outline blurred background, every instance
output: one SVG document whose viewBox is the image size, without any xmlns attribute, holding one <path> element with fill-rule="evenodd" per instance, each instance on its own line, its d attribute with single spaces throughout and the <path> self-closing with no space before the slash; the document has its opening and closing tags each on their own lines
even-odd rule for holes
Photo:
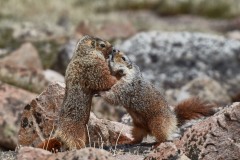
<svg viewBox="0 0 240 160">
<path fill-rule="evenodd" d="M 23 108 L 27 104 L 38 95 L 52 82 L 57 81 L 64 82 L 64 75 L 66 67 L 72 55 L 76 43 L 82 36 L 87 34 L 96 36 L 109 41 L 128 54 L 131 60 L 139 65 L 144 77 L 157 86 L 172 105 L 190 96 L 199 96 L 204 99 L 221 105 L 225 105 L 240 99 L 240 77 L 239 73 L 240 61 L 240 0 L 70 0 L 66 1 L 60 0 L 0 0 L 0 114 L 0 130 L 7 135 L 0 135 L 0 139 L 13 136 L 17 131 L 15 122 L 5 131 L 4 125 L 5 121 L 18 121 Z M 111 107 L 100 98 L 94 98 L 93 111 L 99 117 L 119 121 L 126 112 L 122 107 Z"/>
</svg>

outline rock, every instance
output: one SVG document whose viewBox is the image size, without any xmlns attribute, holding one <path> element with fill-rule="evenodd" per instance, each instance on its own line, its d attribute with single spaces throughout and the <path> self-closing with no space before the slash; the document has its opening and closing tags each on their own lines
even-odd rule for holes
<svg viewBox="0 0 240 160">
<path fill-rule="evenodd" d="M 22 147 L 18 152 L 17 159 L 20 160 L 26 160 L 43 159 L 52 160 L 59 159 L 66 160 L 70 159 L 89 160 L 95 160 L 99 159 L 104 160 L 111 160 L 115 159 L 110 153 L 104 150 L 95 148 L 86 148 L 79 150 L 70 151 L 66 152 L 59 152 L 55 154 L 52 154 L 52 153 L 45 150 L 31 147 Z"/>
<path fill-rule="evenodd" d="M 203 76 L 205 77 L 200 77 L 196 78 L 189 82 L 178 90 L 179 89 L 167 90 L 166 93 L 166 97 L 168 97 L 168 100 L 170 104 L 175 104 L 180 102 L 188 98 L 192 97 L 197 96 L 201 99 L 210 102 L 215 103 L 219 105 L 225 105 L 231 102 L 231 98 L 230 97 L 227 93 L 226 89 L 221 86 L 218 82 L 211 78 L 207 76 Z"/>
<path fill-rule="evenodd" d="M 2 65 L 13 66 L 17 68 L 22 68 L 36 70 L 42 70 L 43 68 L 40 59 L 38 55 L 38 53 L 35 47 L 30 43 L 23 43 L 20 48 L 16 50 L 9 55 L 1 59 L 0 60 L 0 64 Z"/>
<path fill-rule="evenodd" d="M 43 73 L 44 76 L 47 81 L 52 82 L 60 82 L 64 83 L 65 81 L 65 80 L 64 76 L 53 70 L 47 69 L 48 70 L 44 70 Z"/>
<path fill-rule="evenodd" d="M 132 117 L 128 114 L 124 114 L 121 119 L 121 123 L 128 125 L 130 125 L 131 126 L 133 122 Z"/>
<path fill-rule="evenodd" d="M 57 60 L 55 62 L 53 66 L 53 69 L 63 74 L 64 76 L 65 74 L 66 68 L 72 57 L 77 43 L 79 41 L 76 39 L 70 39 L 60 50 L 57 56 Z"/>
<path fill-rule="evenodd" d="M 55 158 L 62 159 L 67 159 L 65 160 L 72 159 L 89 160 L 114 160 L 115 158 L 108 152 L 102 149 L 93 148 L 89 147 L 91 148 L 86 148 L 79 150 L 72 151 L 61 153 L 56 154 L 51 156 L 50 159 L 57 159 Z"/>
<path fill-rule="evenodd" d="M 130 142 L 132 139 L 131 130 L 132 128 L 131 127 L 118 122 L 111 121 L 103 119 L 99 119 L 92 113 L 91 113 L 88 125 L 89 133 L 90 137 L 89 142 L 90 140 L 92 147 L 93 145 L 100 146 L 112 146 L 120 144 L 124 144 Z"/>
<path fill-rule="evenodd" d="M 46 159 L 48 158 L 53 154 L 50 152 L 42 149 L 30 147 L 21 147 L 19 151 L 18 150 L 17 159 L 20 160 L 26 160 L 41 159 Z"/>
<path fill-rule="evenodd" d="M 158 160 L 170 159 L 183 160 L 190 160 L 187 156 L 182 153 L 179 153 L 177 148 L 176 145 L 171 142 L 164 142 L 166 143 L 161 143 L 160 146 L 156 147 L 158 148 L 156 149 L 145 158 L 145 160 L 155 159 Z"/>
<path fill-rule="evenodd" d="M 184 133 L 183 137 L 178 140 L 174 142 L 178 149 L 182 151 L 185 155 L 191 159 L 238 159 L 240 156 L 240 115 L 240 103 L 235 103 L 230 106 L 217 113 L 213 116 L 195 125 Z"/>
<path fill-rule="evenodd" d="M 39 41 L 54 38 L 59 37 L 66 36 L 66 32 L 65 28 L 53 23 L 43 23 L 45 24 L 41 26 L 31 22 L 18 22 L 17 24 L 11 23 L 10 22 L 7 26 L 12 29 L 13 29 L 13 35 L 12 35 L 14 39 L 24 41 Z"/>
<path fill-rule="evenodd" d="M 93 98 L 92 107 L 92 111 L 98 118 L 111 120 L 112 121 L 118 121 L 118 123 L 126 112 L 125 108 L 122 106 L 114 106 L 108 103 L 103 99 L 100 97 L 95 97 Z"/>
<path fill-rule="evenodd" d="M 38 145 L 43 140 L 53 136 L 55 131 L 57 127 L 58 113 L 64 97 L 64 89 L 65 85 L 62 83 L 53 83 L 47 87 L 47 89 L 43 92 L 26 107 L 24 109 L 21 119 L 21 127 L 20 127 L 18 140 L 20 145 L 26 146 L 30 146 L 30 145 L 34 147 Z M 120 123 L 102 119 L 99 119 L 91 113 L 90 118 L 88 125 L 88 129 L 89 141 L 91 142 L 90 146 L 97 146 L 121 144 L 126 143 L 132 140 L 131 133 L 130 134 L 131 127 Z"/>
<path fill-rule="evenodd" d="M 131 22 L 124 20 L 126 21 L 107 21 L 107 20 L 103 23 L 95 23 L 87 21 L 84 21 L 80 22 L 76 29 L 76 32 L 83 35 L 92 35 L 97 37 L 101 37 L 101 38 L 109 41 L 119 39 L 127 38 L 135 34 L 136 33 L 136 29 Z"/>
<path fill-rule="evenodd" d="M 222 110 L 218 112 L 214 115 L 202 121 L 200 121 L 187 130 L 181 138 L 170 142 L 161 143 L 153 152 L 147 155 L 146 159 L 199 159 L 239 159 L 240 155 L 240 109 L 240 103 L 234 103 L 230 106 L 226 107 Z"/>
<path fill-rule="evenodd" d="M 143 160 L 144 158 L 144 156 L 142 155 L 138 155 L 124 154 L 125 155 L 118 154 L 120 155 L 116 155 L 116 159 L 119 160 Z"/>
<path fill-rule="evenodd" d="M 226 36 L 231 39 L 240 40 L 240 31 L 239 30 L 235 30 L 233 31 L 229 31 Z"/>
<path fill-rule="evenodd" d="M 235 40 L 230 40 L 223 37 L 199 33 L 179 32 L 158 32 L 153 31 L 151 32 L 144 32 L 138 34 L 118 45 L 117 48 L 127 53 L 132 61 L 139 65 L 144 77 L 152 82 L 160 88 L 167 89 L 171 89 L 178 88 L 184 85 L 189 81 L 197 77 L 202 77 L 203 75 L 207 75 L 219 82 L 223 88 L 227 89 L 228 93 L 233 94 L 240 90 L 240 86 L 238 85 L 240 82 L 239 70 L 240 64 L 239 62 L 240 58 L 239 51 L 240 53 L 240 42 Z"/>
<path fill-rule="evenodd" d="M 32 91 L 37 92 L 41 92 L 49 82 L 44 78 L 42 71 L 42 66 L 37 51 L 31 43 L 25 43 L 18 49 L 9 55 L 1 59 L 0 60 L 0 80 L 7 83 L 12 84 L 19 87 Z"/>
<path fill-rule="evenodd" d="M 3 160 L 16 160 L 16 152 L 12 151 L 5 152 L 1 151 L 0 152 L 0 159 Z"/>
<path fill-rule="evenodd" d="M 25 106 L 27 106 L 31 99 L 35 98 L 36 95 L 34 94 L 7 84 L 5 84 L 0 81 L 0 134 L 0 148 L 2 148 L 6 150 L 13 150 L 16 148 L 17 144 L 17 136 L 20 124 L 20 120 L 22 111 Z"/>
</svg>

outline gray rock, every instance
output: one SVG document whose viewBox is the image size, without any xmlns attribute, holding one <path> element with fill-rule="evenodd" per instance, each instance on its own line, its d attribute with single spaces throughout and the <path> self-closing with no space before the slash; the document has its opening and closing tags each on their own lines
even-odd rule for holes
<svg viewBox="0 0 240 160">
<path fill-rule="evenodd" d="M 48 70 L 44 70 L 43 73 L 44 76 L 47 81 L 52 82 L 63 82 L 61 83 L 65 82 L 64 76 L 57 72 L 53 70 L 47 69 Z"/>
<path fill-rule="evenodd" d="M 0 159 L 3 160 L 16 160 L 16 154 L 17 156 L 16 152 L 12 151 L 4 152 L 6 151 L 0 151 Z"/>
<path fill-rule="evenodd" d="M 238 76 L 240 64 L 240 42 L 235 40 L 230 40 L 223 37 L 199 33 L 179 32 L 157 32 L 154 31 L 150 32 L 146 32 L 140 33 L 122 43 L 122 44 L 117 45 L 117 48 L 127 53 L 133 62 L 137 63 L 142 71 L 145 78 L 151 81 L 156 85 L 161 88 L 167 89 L 172 88 L 178 88 L 182 86 L 192 79 L 206 75 L 220 82 L 222 86 L 227 89 L 229 93 L 233 94 L 235 92 L 240 90 L 240 74 Z"/>
<path fill-rule="evenodd" d="M 197 96 L 198 97 L 203 100 L 206 101 L 218 104 L 219 105 L 224 105 L 228 104 L 231 100 L 228 94 L 227 93 L 226 89 L 223 88 L 218 82 L 211 78 L 207 76 L 203 76 L 205 77 L 199 77 L 189 82 L 185 85 L 179 89 L 169 89 L 166 91 L 166 95 L 167 99 L 170 104 L 175 104 L 180 102 L 188 98 Z"/>
<path fill-rule="evenodd" d="M 121 119 L 121 123 L 132 126 L 133 121 L 131 116 L 128 114 L 124 114 Z"/>
<path fill-rule="evenodd" d="M 240 123 L 239 119 L 240 115 L 240 103 L 233 103 L 232 105 L 225 108 L 214 115 L 195 125 L 186 131 L 182 137 L 174 142 L 177 148 L 181 151 L 188 157 L 191 159 L 239 159 L 240 155 Z"/>
<path fill-rule="evenodd" d="M 55 70 L 63 74 L 65 74 L 65 71 L 67 66 L 70 61 L 70 60 L 72 57 L 77 43 L 77 39 L 72 39 L 68 41 L 60 50 L 58 54 L 57 59 L 54 65 L 53 66 L 54 70 Z"/>
</svg>

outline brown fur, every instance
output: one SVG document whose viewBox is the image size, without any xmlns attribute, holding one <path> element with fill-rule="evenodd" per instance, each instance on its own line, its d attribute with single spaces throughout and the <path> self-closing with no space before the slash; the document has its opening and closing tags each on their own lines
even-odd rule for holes
<svg viewBox="0 0 240 160">
<path fill-rule="evenodd" d="M 95 93 L 100 91 L 109 90 L 116 82 L 116 78 L 111 75 L 106 59 L 109 53 L 113 49 L 110 43 L 106 41 L 102 40 L 98 38 L 88 36 L 84 36 L 78 43 L 74 54 L 67 68 L 65 77 L 66 85 L 65 95 L 63 103 L 61 107 L 58 125 L 58 128 L 54 136 L 56 138 L 67 148 L 72 149 L 79 149 L 84 147 L 87 140 L 86 131 L 86 125 L 88 122 L 90 113 L 92 98 Z"/>
<path fill-rule="evenodd" d="M 37 148 L 41 148 L 52 152 L 55 153 L 61 150 L 62 144 L 58 139 L 54 138 L 50 139 L 48 139 L 44 141 L 45 142 L 39 144 L 37 147 Z"/>
<path fill-rule="evenodd" d="M 175 112 L 178 120 L 178 125 L 180 126 L 184 124 L 187 120 L 196 119 L 206 116 L 210 116 L 214 114 L 215 112 L 215 104 L 211 104 L 203 101 L 199 98 L 198 97 L 194 97 L 183 101 L 178 104 L 177 105 L 174 109 Z"/>
<path fill-rule="evenodd" d="M 110 58 L 109 64 L 112 71 L 114 73 L 122 76 L 120 80 L 108 91 L 99 93 L 107 101 L 112 104 L 118 104 L 123 105 L 131 116 L 133 120 L 133 128 L 132 133 L 134 140 L 130 143 L 140 143 L 144 137 L 148 134 L 150 134 L 156 137 L 158 144 L 167 140 L 177 128 L 177 120 L 183 121 L 195 118 L 199 118 L 201 116 L 207 116 L 213 114 L 213 109 L 208 107 L 206 103 L 202 103 L 199 99 L 195 98 L 191 99 L 179 104 L 175 109 L 175 112 L 171 111 L 170 107 L 164 98 L 158 90 L 150 83 L 146 81 L 142 78 L 141 73 L 138 67 L 130 61 L 126 55 L 120 51 L 116 51 Z"/>
</svg>

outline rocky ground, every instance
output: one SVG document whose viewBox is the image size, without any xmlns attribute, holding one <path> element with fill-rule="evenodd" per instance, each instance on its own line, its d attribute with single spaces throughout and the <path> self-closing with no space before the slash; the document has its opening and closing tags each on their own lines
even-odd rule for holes
<svg viewBox="0 0 240 160">
<path fill-rule="evenodd" d="M 32 7 L 25 7 L 34 2 L 26 1 L 25 5 L 12 0 L 3 3 L 1 0 L 0 11 L 0 159 L 70 159 L 182 159 L 240 159 L 240 77 L 239 73 L 240 63 L 240 20 L 237 15 L 227 19 L 207 19 L 204 12 L 199 13 L 205 16 L 178 14 L 179 8 L 175 7 L 170 10 L 175 12 L 165 11 L 155 7 L 157 1 L 153 0 L 148 3 L 137 1 L 123 1 L 117 5 L 115 0 L 96 5 L 93 1 L 80 5 L 73 0 L 65 4 L 53 0 L 46 6 L 36 1 Z M 64 76 L 66 67 L 71 57 L 78 39 L 85 34 L 95 35 L 110 41 L 119 49 L 127 53 L 131 60 L 139 66 L 144 78 L 152 82 L 156 87 L 160 89 L 170 105 L 174 105 L 191 96 L 198 96 L 202 99 L 216 104 L 218 113 L 208 118 L 189 122 L 180 129 L 177 135 L 173 140 L 163 143 L 157 148 L 153 150 L 154 138 L 149 136 L 141 144 L 133 145 L 126 145 L 131 139 L 131 119 L 122 106 L 111 106 L 98 96 L 93 98 L 92 111 L 88 125 L 89 133 L 89 142 L 86 148 L 74 151 L 53 153 L 40 149 L 35 148 L 38 143 L 53 135 L 57 127 L 58 112 L 64 96 Z M 234 6 L 232 11 L 225 8 L 225 15 L 234 13 Z M 164 7 L 172 7 L 170 2 Z M 74 9 L 69 3 L 76 5 Z M 13 14 L 13 10 L 20 14 Z M 13 4 L 19 7 L 12 8 Z"/>
<path fill-rule="evenodd" d="M 142 71 L 144 77 L 159 87 L 172 106 L 182 100 L 192 96 L 198 96 L 203 99 L 217 104 L 218 108 L 218 112 L 213 116 L 206 119 L 195 122 L 190 122 L 181 129 L 182 130 L 180 138 L 176 138 L 172 141 L 163 143 L 156 149 L 152 149 L 154 138 L 148 137 L 143 143 L 136 145 L 124 145 L 131 140 L 131 120 L 129 116 L 125 115 L 126 111 L 120 106 L 110 106 L 99 97 L 95 97 L 93 103 L 93 108 L 88 125 L 89 133 L 89 143 L 85 149 L 76 151 L 53 153 L 39 149 L 34 148 L 40 142 L 53 135 L 57 125 L 58 112 L 64 96 L 64 79 L 62 75 L 52 70 L 44 70 L 36 49 L 31 43 L 25 43 L 18 49 L 0 59 L 1 63 L 1 77 L 11 76 L 11 83 L 1 82 L 0 86 L 1 104 L 0 147 L 5 151 L 0 154 L 1 159 L 31 159 L 34 157 L 41 159 L 72 159 L 76 158 L 83 159 L 97 159 L 97 157 L 104 159 L 213 159 L 238 159 L 240 155 L 239 137 L 240 133 L 240 103 L 232 103 L 235 95 L 235 101 L 240 101 L 237 97 L 238 91 L 239 77 L 238 73 L 239 63 L 240 42 L 220 36 L 199 33 L 181 32 L 167 32 L 154 31 L 140 33 L 116 45 L 116 46 L 128 54 L 131 60 L 138 64 Z M 73 50 L 74 45 L 67 43 L 63 48 L 66 52 L 60 52 L 59 57 L 67 54 L 71 57 L 70 51 Z M 39 92 L 43 90 L 40 94 L 33 93 L 17 87 L 21 87 L 32 91 Z M 61 65 L 64 68 L 69 59 L 64 60 Z M 13 151 L 6 152 L 8 149 Z M 31 63 L 34 59 L 35 63 Z"/>
</svg>

